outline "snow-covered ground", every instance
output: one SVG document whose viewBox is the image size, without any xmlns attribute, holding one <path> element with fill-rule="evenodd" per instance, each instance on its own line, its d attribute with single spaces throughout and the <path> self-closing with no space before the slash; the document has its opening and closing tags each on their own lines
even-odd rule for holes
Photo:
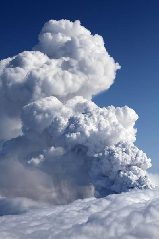
<svg viewBox="0 0 159 239">
<path fill-rule="evenodd" d="M 10 207 L 10 212 L 17 215 L 5 215 L 0 217 L 0 239 L 89 239 L 133 239 L 137 238 L 148 239 L 159 239 L 159 190 L 144 190 L 140 191 L 134 191 L 120 194 L 112 195 L 100 199 L 92 198 L 77 200 L 68 205 L 60 206 L 44 206 L 40 208 L 29 209 L 24 213 L 23 208 L 33 206 L 26 203 L 22 206 L 22 200 L 20 204 L 20 199 L 14 200 L 6 203 L 7 204 L 6 209 Z M 0 202 L 0 207 L 4 208 L 5 204 L 5 199 L 3 199 L 3 206 Z M 9 210 L 5 212 L 9 214 Z"/>
</svg>

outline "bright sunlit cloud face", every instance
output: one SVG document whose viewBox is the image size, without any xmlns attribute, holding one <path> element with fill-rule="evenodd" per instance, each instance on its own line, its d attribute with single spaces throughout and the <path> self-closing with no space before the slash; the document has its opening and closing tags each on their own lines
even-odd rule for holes
<svg viewBox="0 0 159 239">
<path fill-rule="evenodd" d="M 80 25 L 80 21 L 71 22 L 67 20 L 58 21 L 52 20 L 45 24 L 39 36 L 39 42 L 35 48 L 36 51 L 31 51 L 23 52 L 14 57 L 2 60 L 0 64 L 0 96 L 1 124 L 0 129 L 1 135 L 1 139 L 6 139 L 11 137 L 11 131 L 15 137 L 18 127 L 16 130 L 13 123 L 8 124 L 6 131 L 6 137 L 3 128 L 4 121 L 12 119 L 12 123 L 16 119 L 18 121 L 22 107 L 32 101 L 49 96 L 53 95 L 60 99 L 65 100 L 77 95 L 83 96 L 89 99 L 94 95 L 109 88 L 112 84 L 115 78 L 116 70 L 120 68 L 119 64 L 115 63 L 114 59 L 110 57 L 104 46 L 104 42 L 101 36 L 97 35 L 92 35 L 87 29 Z M 19 122 L 18 125 L 20 129 Z"/>
<path fill-rule="evenodd" d="M 151 160 L 140 150 L 134 144 L 136 137 L 135 121 L 139 118 L 134 110 L 127 107 L 116 107 L 112 106 L 101 108 L 91 101 L 92 96 L 108 89 L 114 82 L 116 72 L 120 67 L 107 52 L 102 37 L 98 35 L 93 35 L 77 21 L 73 22 L 66 20 L 55 21 L 51 20 L 45 24 L 39 36 L 39 41 L 32 51 L 25 51 L 13 57 L 0 61 L 0 123 L 1 141 L 6 141 L 2 146 L 0 168 L 0 192 L 1 196 L 24 197 L 59 204 L 67 203 L 76 199 L 92 196 L 102 197 L 114 193 L 118 193 L 136 188 L 144 189 L 154 187 L 145 171 L 151 166 Z M 2 129 L 7 121 L 8 122 L 6 130 Z M 23 182 L 21 180 L 23 174 Z"/>
</svg>

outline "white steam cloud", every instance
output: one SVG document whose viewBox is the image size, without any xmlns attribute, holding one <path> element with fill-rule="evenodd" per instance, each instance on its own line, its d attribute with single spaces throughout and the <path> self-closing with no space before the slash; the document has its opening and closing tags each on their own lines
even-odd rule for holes
<svg viewBox="0 0 159 239">
<path fill-rule="evenodd" d="M 58 204 L 67 203 L 76 199 L 93 196 L 100 197 L 113 193 L 118 193 L 136 188 L 153 188 L 146 171 L 151 165 L 150 159 L 140 150 L 134 144 L 136 137 L 135 121 L 139 118 L 134 110 L 126 106 L 116 108 L 112 106 L 101 108 L 91 101 L 93 96 L 109 88 L 114 82 L 116 72 L 120 67 L 107 52 L 102 37 L 98 35 L 93 35 L 77 21 L 73 22 L 66 20 L 55 21 L 51 20 L 45 24 L 39 36 L 39 41 L 32 51 L 26 51 L 0 62 L 0 138 L 1 142 L 0 159 L 0 196 L 23 197 Z"/>
<path fill-rule="evenodd" d="M 13 131 L 13 136 L 15 136 L 16 126 L 15 128 L 14 122 L 15 118 L 18 123 L 19 115 L 23 106 L 35 100 L 54 95 L 59 99 L 65 101 L 77 95 L 83 96 L 89 99 L 94 95 L 109 88 L 112 84 L 115 78 L 116 70 L 120 68 L 118 64 L 114 62 L 113 58 L 109 56 L 108 52 L 106 51 L 102 37 L 98 35 L 93 35 L 85 28 L 81 26 L 79 21 L 72 22 L 64 20 L 58 21 L 52 20 L 45 24 L 39 37 L 39 44 L 35 47 L 36 51 L 26 51 L 21 53 L 14 57 L 2 60 L 0 64 L 0 104 L 1 120 L 4 121 L 6 117 L 8 121 L 12 118 L 12 123 L 8 124 L 9 129 L 7 130 L 5 135 L 2 124 L 0 132 L 2 131 L 1 135 L 1 139 L 11 137 L 11 131 Z"/>
</svg>

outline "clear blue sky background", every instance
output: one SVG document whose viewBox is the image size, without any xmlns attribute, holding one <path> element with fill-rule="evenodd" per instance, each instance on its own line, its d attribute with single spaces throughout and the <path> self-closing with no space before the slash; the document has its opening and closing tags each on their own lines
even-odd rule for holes
<svg viewBox="0 0 159 239">
<path fill-rule="evenodd" d="M 138 113 L 140 117 L 136 125 L 138 129 L 136 144 L 141 148 L 152 158 L 153 165 L 152 172 L 159 172 L 158 158 L 159 152 L 159 73 L 159 0 L 93 0 L 60 0 L 34 0 L 30 1 L 6 0 L 1 0 L 0 11 L 0 58 L 2 59 L 16 54 L 24 50 L 29 50 L 37 43 L 37 36 L 43 24 L 50 19 L 59 19 L 63 18 L 72 20 L 79 19 L 85 27 L 91 30 L 92 33 L 97 33 L 103 36 L 107 49 L 112 56 L 119 62 L 122 67 L 118 73 L 116 81 L 110 90 L 94 98 L 94 100 L 99 106 L 111 105 L 120 106 L 127 105 L 133 108 Z"/>
</svg>

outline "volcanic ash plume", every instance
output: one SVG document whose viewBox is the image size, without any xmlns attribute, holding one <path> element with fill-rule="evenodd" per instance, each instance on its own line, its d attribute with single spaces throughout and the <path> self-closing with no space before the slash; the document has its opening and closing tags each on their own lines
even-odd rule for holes
<svg viewBox="0 0 159 239">
<path fill-rule="evenodd" d="M 102 37 L 98 35 L 93 35 L 77 21 L 73 22 L 66 20 L 55 21 L 51 20 L 45 24 L 39 36 L 39 41 L 32 51 L 25 51 L 13 57 L 5 59 L 0 62 L 0 138 L 1 142 L 0 161 L 0 196 L 22 197 L 54 203 L 67 203 L 76 199 L 92 196 L 101 197 L 113 193 L 118 193 L 135 188 L 153 188 L 145 170 L 151 166 L 151 161 L 146 155 L 134 145 L 136 137 L 135 121 L 139 118 L 134 110 L 127 107 L 118 107 L 110 106 L 101 108 L 91 101 L 93 96 L 109 88 L 114 82 L 116 72 L 120 67 L 107 52 Z"/>
</svg>

